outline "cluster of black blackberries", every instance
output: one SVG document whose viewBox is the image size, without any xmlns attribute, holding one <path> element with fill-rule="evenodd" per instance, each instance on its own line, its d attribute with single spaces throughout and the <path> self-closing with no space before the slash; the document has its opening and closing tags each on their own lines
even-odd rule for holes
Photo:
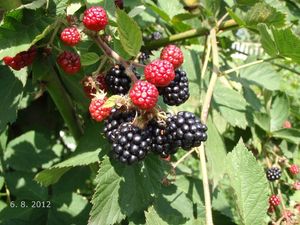
<svg viewBox="0 0 300 225">
<path fill-rule="evenodd" d="M 106 136 L 112 144 L 111 156 L 123 163 L 130 164 L 143 160 L 150 151 L 157 154 L 164 158 L 177 152 L 178 148 L 182 148 L 185 150 L 189 150 L 194 147 L 200 146 L 201 142 L 206 141 L 207 137 L 206 130 L 207 132 L 207 127 L 203 124 L 200 121 L 193 113 L 184 111 L 168 117 L 168 119 L 164 122 L 159 122 L 155 120 L 152 120 L 142 129 L 134 125 L 133 121 L 136 114 L 136 111 L 123 111 L 114 109 L 105 123 L 105 127 L 104 131 Z"/>
<path fill-rule="evenodd" d="M 281 169 L 277 167 L 272 167 L 268 169 L 267 168 L 266 175 L 268 180 L 271 181 L 279 180 L 281 176 Z"/>
</svg>

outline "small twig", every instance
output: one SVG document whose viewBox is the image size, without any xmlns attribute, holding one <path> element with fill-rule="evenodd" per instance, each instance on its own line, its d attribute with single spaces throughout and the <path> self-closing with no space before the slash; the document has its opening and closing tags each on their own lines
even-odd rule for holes
<svg viewBox="0 0 300 225">
<path fill-rule="evenodd" d="M 207 68 L 209 59 L 211 52 L 211 44 L 210 35 L 209 37 L 208 35 L 207 40 L 206 47 L 207 45 L 206 53 L 203 64 L 201 72 L 201 79 L 203 79 L 205 75 Z"/>
<path fill-rule="evenodd" d="M 11 202 L 10 193 L 10 192 L 6 184 L 5 185 L 5 190 L 8 204 L 9 203 Z"/>
<path fill-rule="evenodd" d="M 55 28 L 50 38 L 48 43 L 46 44 L 51 45 L 52 44 L 57 33 L 60 27 L 60 23 L 61 23 L 60 19 L 57 19 L 54 25 L 55 27 Z"/>
<path fill-rule="evenodd" d="M 278 184 L 277 188 L 279 197 L 280 199 L 281 205 L 283 209 L 283 211 L 286 211 L 286 207 L 284 203 L 281 191 L 280 186 L 280 184 Z"/>
<path fill-rule="evenodd" d="M 122 57 L 108 46 L 105 41 L 103 41 L 101 37 L 98 34 L 94 35 L 90 32 L 85 30 L 84 32 L 94 40 L 96 44 L 100 47 L 105 55 L 111 58 L 112 58 L 123 65 L 125 67 L 126 71 L 126 72 L 130 77 L 133 82 L 135 82 L 138 80 L 135 74 L 132 70 L 131 65 L 132 67 L 132 64 L 128 62 Z"/>
<path fill-rule="evenodd" d="M 189 151 L 184 155 L 177 161 L 172 165 L 173 169 L 174 169 L 182 162 L 190 155 L 197 150 L 195 149 L 197 148 L 194 148 Z"/>
<path fill-rule="evenodd" d="M 215 28 L 210 31 L 210 35 L 212 52 L 213 66 L 213 70 L 211 78 L 208 87 L 204 101 L 201 113 L 201 119 L 204 124 L 206 124 L 211 101 L 213 93 L 214 87 L 215 87 L 219 72 L 219 62 L 218 49 L 216 35 L 216 28 Z M 203 144 L 201 146 L 197 148 L 197 150 L 200 160 L 200 168 L 202 172 L 202 178 L 204 193 L 205 206 L 206 214 L 206 225 L 213 225 L 212 211 L 212 207 L 210 193 L 206 163 L 205 148 Z"/>
<path fill-rule="evenodd" d="M 229 15 L 228 11 L 217 23 L 217 26 L 218 28 L 227 17 Z"/>
<path fill-rule="evenodd" d="M 280 225 L 283 220 L 285 217 L 283 216 L 281 217 L 280 217 L 278 221 L 276 221 L 274 225 Z"/>
<path fill-rule="evenodd" d="M 221 72 L 221 74 L 226 75 L 244 68 L 259 64 L 265 62 L 276 59 L 276 58 L 273 57 L 273 58 L 264 59 L 255 61 L 250 63 L 239 66 L 225 71 Z"/>
</svg>

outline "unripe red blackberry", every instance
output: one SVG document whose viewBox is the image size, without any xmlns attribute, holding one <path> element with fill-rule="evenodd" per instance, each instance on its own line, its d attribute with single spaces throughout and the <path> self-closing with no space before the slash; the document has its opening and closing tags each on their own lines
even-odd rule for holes
<svg viewBox="0 0 300 225">
<path fill-rule="evenodd" d="M 289 172 L 293 175 L 297 175 L 299 173 L 299 169 L 298 165 L 294 164 L 292 164 L 289 168 Z"/>
<path fill-rule="evenodd" d="M 98 6 L 96 7 L 92 7 L 84 11 L 83 23 L 86 28 L 90 30 L 97 31 L 99 31 L 105 29 L 105 28 L 108 23 L 108 18 L 106 12 L 102 7 Z"/>
<path fill-rule="evenodd" d="M 36 54 L 36 49 L 35 47 L 31 47 L 29 50 L 25 51 L 19 53 L 13 57 L 8 57 L 8 56 L 3 58 L 4 63 L 10 67 L 15 70 L 19 70 L 27 66 L 32 64 L 35 58 Z"/>
<path fill-rule="evenodd" d="M 165 60 L 159 60 L 159 59 L 153 61 L 145 67 L 144 72 L 145 77 L 147 81 L 153 84 L 158 87 L 163 87 L 168 86 L 175 77 L 175 74 L 173 65 L 169 62 Z"/>
<path fill-rule="evenodd" d="M 168 105 L 172 106 L 176 105 L 177 106 L 183 104 L 188 99 L 190 95 L 189 90 L 189 82 L 185 72 L 182 70 L 177 69 L 175 72 L 175 77 L 174 79 L 168 86 L 161 88 L 158 89 L 161 96 L 162 94 L 163 98 L 163 101 Z"/>
<path fill-rule="evenodd" d="M 115 134 L 116 138 L 113 140 L 112 149 L 112 154 L 114 158 L 123 163 L 129 164 L 129 165 L 142 160 L 145 158 L 151 147 L 151 137 L 147 129 L 141 129 L 137 127 L 130 123 L 123 123 L 118 129 Z"/>
<path fill-rule="evenodd" d="M 89 111 L 92 118 L 94 120 L 98 122 L 100 122 L 107 118 L 110 114 L 112 109 L 109 107 L 103 107 L 104 103 L 106 102 L 107 98 L 102 99 L 96 97 L 92 99 L 89 106 Z"/>
<path fill-rule="evenodd" d="M 131 99 L 132 103 L 141 109 L 145 110 L 149 110 L 155 107 L 156 103 L 157 103 L 159 94 L 157 88 L 152 84 L 146 81 L 137 81 L 133 86 L 131 90 L 129 95 Z"/>
<path fill-rule="evenodd" d="M 280 202 L 280 198 L 276 195 L 272 195 L 271 197 L 270 195 L 269 202 L 270 206 L 274 206 L 275 207 L 279 205 L 281 201 Z"/>
<path fill-rule="evenodd" d="M 172 44 L 165 47 L 164 48 L 161 53 L 160 57 L 162 60 L 166 60 L 170 62 L 174 67 L 175 69 L 181 66 L 183 62 L 184 58 L 182 51 L 176 45 L 172 45 Z"/>
<path fill-rule="evenodd" d="M 98 75 L 94 77 L 92 76 L 86 76 L 81 82 L 83 86 L 84 91 L 88 97 L 92 98 L 95 97 L 96 92 L 99 91 L 107 92 L 107 86 L 105 82 L 105 76 L 101 74 Z"/>
<path fill-rule="evenodd" d="M 110 116 L 105 120 L 104 132 L 107 139 L 111 142 L 116 138 L 115 135 L 115 133 L 118 129 L 121 124 L 129 122 L 132 122 L 136 115 L 136 111 L 123 111 L 120 109 L 114 109 L 116 108 L 112 109 Z"/>
<path fill-rule="evenodd" d="M 74 74 L 80 71 L 81 65 L 81 63 L 79 55 L 75 53 L 67 51 L 63 51 L 57 58 L 57 62 L 60 67 L 68 74 Z"/>
<path fill-rule="evenodd" d="M 271 181 L 279 180 L 281 176 L 281 169 L 277 167 L 273 167 L 268 169 L 267 168 L 266 175 L 268 180 Z"/>
<path fill-rule="evenodd" d="M 293 187 L 294 190 L 300 190 L 300 181 L 295 181 L 292 187 Z"/>
<path fill-rule="evenodd" d="M 60 36 L 61 39 L 66 45 L 71 46 L 75 46 L 80 40 L 80 33 L 78 31 L 76 27 L 68 27 L 63 30 Z"/>
<path fill-rule="evenodd" d="M 202 124 L 200 121 L 192 112 L 182 111 L 175 115 L 167 118 L 167 127 L 166 132 L 170 143 L 172 143 L 172 147 L 175 148 L 181 147 L 185 150 L 189 150 L 194 147 L 200 146 L 201 142 L 206 141 L 207 137 L 206 133 L 207 129 L 206 125 Z"/>
</svg>

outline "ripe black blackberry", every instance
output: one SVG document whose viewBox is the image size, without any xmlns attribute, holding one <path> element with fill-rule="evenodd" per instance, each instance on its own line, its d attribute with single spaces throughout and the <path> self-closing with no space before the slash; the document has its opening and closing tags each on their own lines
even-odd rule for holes
<svg viewBox="0 0 300 225">
<path fill-rule="evenodd" d="M 167 127 L 166 131 L 169 142 L 172 143 L 172 147 L 175 148 L 181 147 L 185 150 L 188 150 L 194 147 L 200 146 L 201 142 L 207 141 L 207 135 L 206 133 L 207 129 L 206 125 L 202 124 L 200 121 L 192 112 L 182 111 L 175 115 L 167 118 Z"/>
<path fill-rule="evenodd" d="M 268 169 L 267 168 L 266 175 L 268 180 L 271 181 L 279 180 L 281 176 L 281 169 L 277 167 L 272 167 Z"/>
<path fill-rule="evenodd" d="M 176 153 L 177 149 L 177 148 L 172 147 L 171 144 L 170 144 L 166 134 L 166 124 L 161 123 L 154 120 L 151 120 L 148 125 L 148 129 L 150 130 L 152 138 L 151 149 L 151 151 L 155 153 L 160 155 L 163 158 L 165 158 L 172 154 Z"/>
<path fill-rule="evenodd" d="M 127 94 L 130 89 L 131 85 L 131 80 L 129 76 L 125 73 L 125 69 L 122 65 L 116 64 L 107 72 L 105 79 L 105 81 L 108 87 L 109 92 L 110 92 L 113 94 L 123 94 L 123 95 Z"/>
<path fill-rule="evenodd" d="M 147 64 L 147 63 L 150 58 L 150 57 L 149 53 L 145 52 L 141 52 L 141 53 L 138 58 L 139 63 L 143 64 Z"/>
<path fill-rule="evenodd" d="M 150 39 L 154 40 L 158 40 L 162 38 L 162 33 L 161 33 L 157 31 L 155 32 L 153 32 L 150 37 Z"/>
<path fill-rule="evenodd" d="M 190 95 L 189 90 L 189 82 L 185 71 L 178 69 L 175 72 L 175 77 L 173 81 L 166 87 L 160 88 L 159 91 L 163 98 L 164 103 L 168 104 L 168 105 L 172 106 L 176 105 L 177 106 L 183 104 L 188 99 Z"/>
<path fill-rule="evenodd" d="M 129 164 L 129 165 L 144 159 L 151 148 L 151 135 L 148 129 L 141 129 L 130 123 L 123 123 L 118 129 L 115 133 L 115 137 L 113 141 L 112 148 L 112 156 L 116 159 L 123 163 Z"/>
<path fill-rule="evenodd" d="M 105 120 L 104 131 L 106 137 L 111 143 L 115 138 L 115 133 L 119 126 L 124 123 L 133 121 L 134 118 L 136 113 L 135 111 L 121 111 L 123 110 L 113 108 L 109 117 Z"/>
</svg>

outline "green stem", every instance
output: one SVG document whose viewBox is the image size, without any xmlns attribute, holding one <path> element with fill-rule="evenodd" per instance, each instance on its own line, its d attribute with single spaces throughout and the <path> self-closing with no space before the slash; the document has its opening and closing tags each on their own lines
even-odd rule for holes
<svg viewBox="0 0 300 225">
<path fill-rule="evenodd" d="M 193 29 L 180 33 L 169 36 L 169 37 L 158 40 L 148 42 L 143 48 L 143 50 L 150 50 L 158 48 L 166 45 L 170 43 L 174 43 L 175 42 L 184 40 L 196 37 L 207 35 L 209 34 L 209 30 L 206 28 L 200 28 L 198 29 Z M 233 20 L 229 20 L 224 22 L 223 22 L 219 28 L 219 30 L 227 30 L 233 28 L 237 26 L 236 22 Z"/>
<path fill-rule="evenodd" d="M 53 67 L 51 67 L 46 70 L 41 78 L 41 82 L 45 84 L 47 90 L 54 102 L 64 120 L 68 127 L 72 135 L 77 142 L 82 135 L 82 129 L 80 125 L 73 106 L 71 99 L 67 92 L 63 86 L 56 72 Z M 41 62 L 46 66 L 47 64 L 47 66 L 51 65 L 49 61 L 45 61 Z"/>
</svg>

